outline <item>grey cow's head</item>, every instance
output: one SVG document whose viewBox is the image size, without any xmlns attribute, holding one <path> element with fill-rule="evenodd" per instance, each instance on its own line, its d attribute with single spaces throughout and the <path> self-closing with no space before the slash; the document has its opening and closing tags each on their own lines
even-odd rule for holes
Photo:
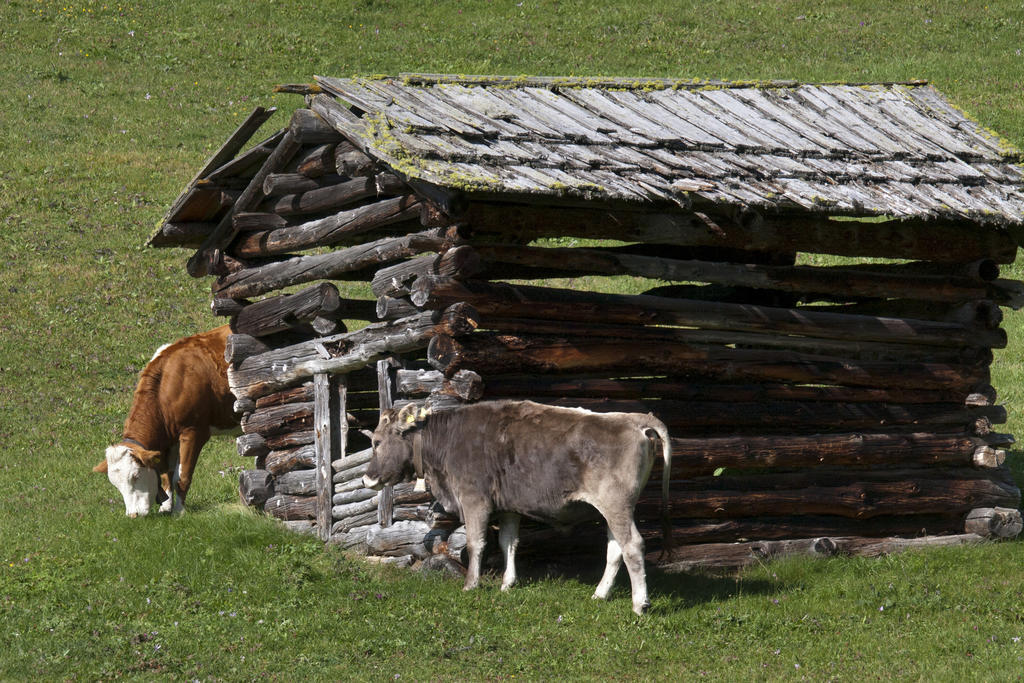
<svg viewBox="0 0 1024 683">
<path fill-rule="evenodd" d="M 159 457 L 159 452 L 140 449 L 134 449 L 125 443 L 107 447 L 104 461 L 93 469 L 99 472 L 106 472 L 109 480 L 120 492 L 124 501 L 127 515 L 133 518 L 147 515 L 161 490 L 160 478 L 155 468 L 155 459 Z"/>
<path fill-rule="evenodd" d="M 387 485 L 391 485 L 416 478 L 417 474 L 415 464 L 415 442 L 413 435 L 429 414 L 429 410 L 410 404 L 399 410 L 389 409 L 382 412 L 379 423 L 372 436 L 373 453 L 363 480 L 364 486 L 378 490 Z"/>
</svg>

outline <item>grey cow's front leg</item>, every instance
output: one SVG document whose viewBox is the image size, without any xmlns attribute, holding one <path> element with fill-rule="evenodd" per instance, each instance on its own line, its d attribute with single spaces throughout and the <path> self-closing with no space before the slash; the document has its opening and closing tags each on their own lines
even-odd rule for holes
<svg viewBox="0 0 1024 683">
<path fill-rule="evenodd" d="M 479 583 L 481 561 L 486 539 L 487 525 L 490 511 L 484 506 L 469 506 L 463 505 L 467 542 L 467 550 L 469 558 L 469 564 L 463 590 L 470 590 L 476 588 Z"/>
</svg>

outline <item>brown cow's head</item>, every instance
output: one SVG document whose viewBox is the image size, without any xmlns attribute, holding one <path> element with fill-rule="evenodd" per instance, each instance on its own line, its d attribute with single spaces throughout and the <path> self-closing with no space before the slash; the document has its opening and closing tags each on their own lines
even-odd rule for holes
<svg viewBox="0 0 1024 683">
<path fill-rule="evenodd" d="M 120 491 L 124 501 L 127 515 L 133 518 L 147 515 L 161 490 L 159 477 L 156 466 L 160 453 L 130 446 L 123 443 L 107 447 L 104 461 L 95 467 L 94 471 L 106 473 L 110 482 Z"/>
<path fill-rule="evenodd" d="M 410 404 L 399 410 L 389 409 L 382 412 L 379 424 L 372 436 L 373 453 L 363 480 L 364 486 L 379 490 L 384 486 L 411 480 L 417 476 L 415 465 L 415 440 L 413 436 L 429 414 L 429 410 Z"/>
</svg>

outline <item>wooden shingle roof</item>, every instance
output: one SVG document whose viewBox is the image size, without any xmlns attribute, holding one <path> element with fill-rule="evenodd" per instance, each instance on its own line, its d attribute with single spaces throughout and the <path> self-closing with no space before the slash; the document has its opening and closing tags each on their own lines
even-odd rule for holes
<svg viewBox="0 0 1024 683">
<path fill-rule="evenodd" d="M 846 85 L 696 83 L 658 80 L 607 80 L 404 75 L 397 78 L 315 78 L 320 88 L 353 108 L 335 108 L 332 124 L 372 157 L 410 179 L 473 194 L 527 197 L 555 201 L 566 197 L 651 203 L 669 202 L 686 207 L 727 204 L 747 206 L 771 212 L 800 211 L 836 215 L 963 219 L 1009 226 L 1024 223 L 1024 177 L 1021 154 L 954 108 L 935 88 L 923 83 Z"/>
</svg>

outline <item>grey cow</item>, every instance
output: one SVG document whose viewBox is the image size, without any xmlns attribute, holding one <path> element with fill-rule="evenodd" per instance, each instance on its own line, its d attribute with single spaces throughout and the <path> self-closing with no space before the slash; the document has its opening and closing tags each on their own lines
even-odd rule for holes
<svg viewBox="0 0 1024 683">
<path fill-rule="evenodd" d="M 428 479 L 434 497 L 449 511 L 458 511 L 466 526 L 469 563 L 464 589 L 477 587 L 488 519 L 493 511 L 499 514 L 499 538 L 506 564 L 501 590 L 510 589 L 516 578 L 514 559 L 521 515 L 558 525 L 572 524 L 590 516 L 585 502 L 596 508 L 608 524 L 607 564 L 593 598 L 606 599 L 623 559 L 631 579 L 633 611 L 640 615 L 649 608 L 644 565 L 644 543 L 634 523 L 634 505 L 647 482 L 656 452 L 655 439 L 660 439 L 665 467 L 663 481 L 663 511 L 667 502 L 671 455 L 667 427 L 653 416 L 635 413 L 596 413 L 582 409 L 547 406 L 528 401 L 489 401 L 431 413 L 410 405 L 400 410 L 385 410 L 373 435 L 373 453 L 363 483 L 374 489 L 419 477 Z"/>
</svg>

